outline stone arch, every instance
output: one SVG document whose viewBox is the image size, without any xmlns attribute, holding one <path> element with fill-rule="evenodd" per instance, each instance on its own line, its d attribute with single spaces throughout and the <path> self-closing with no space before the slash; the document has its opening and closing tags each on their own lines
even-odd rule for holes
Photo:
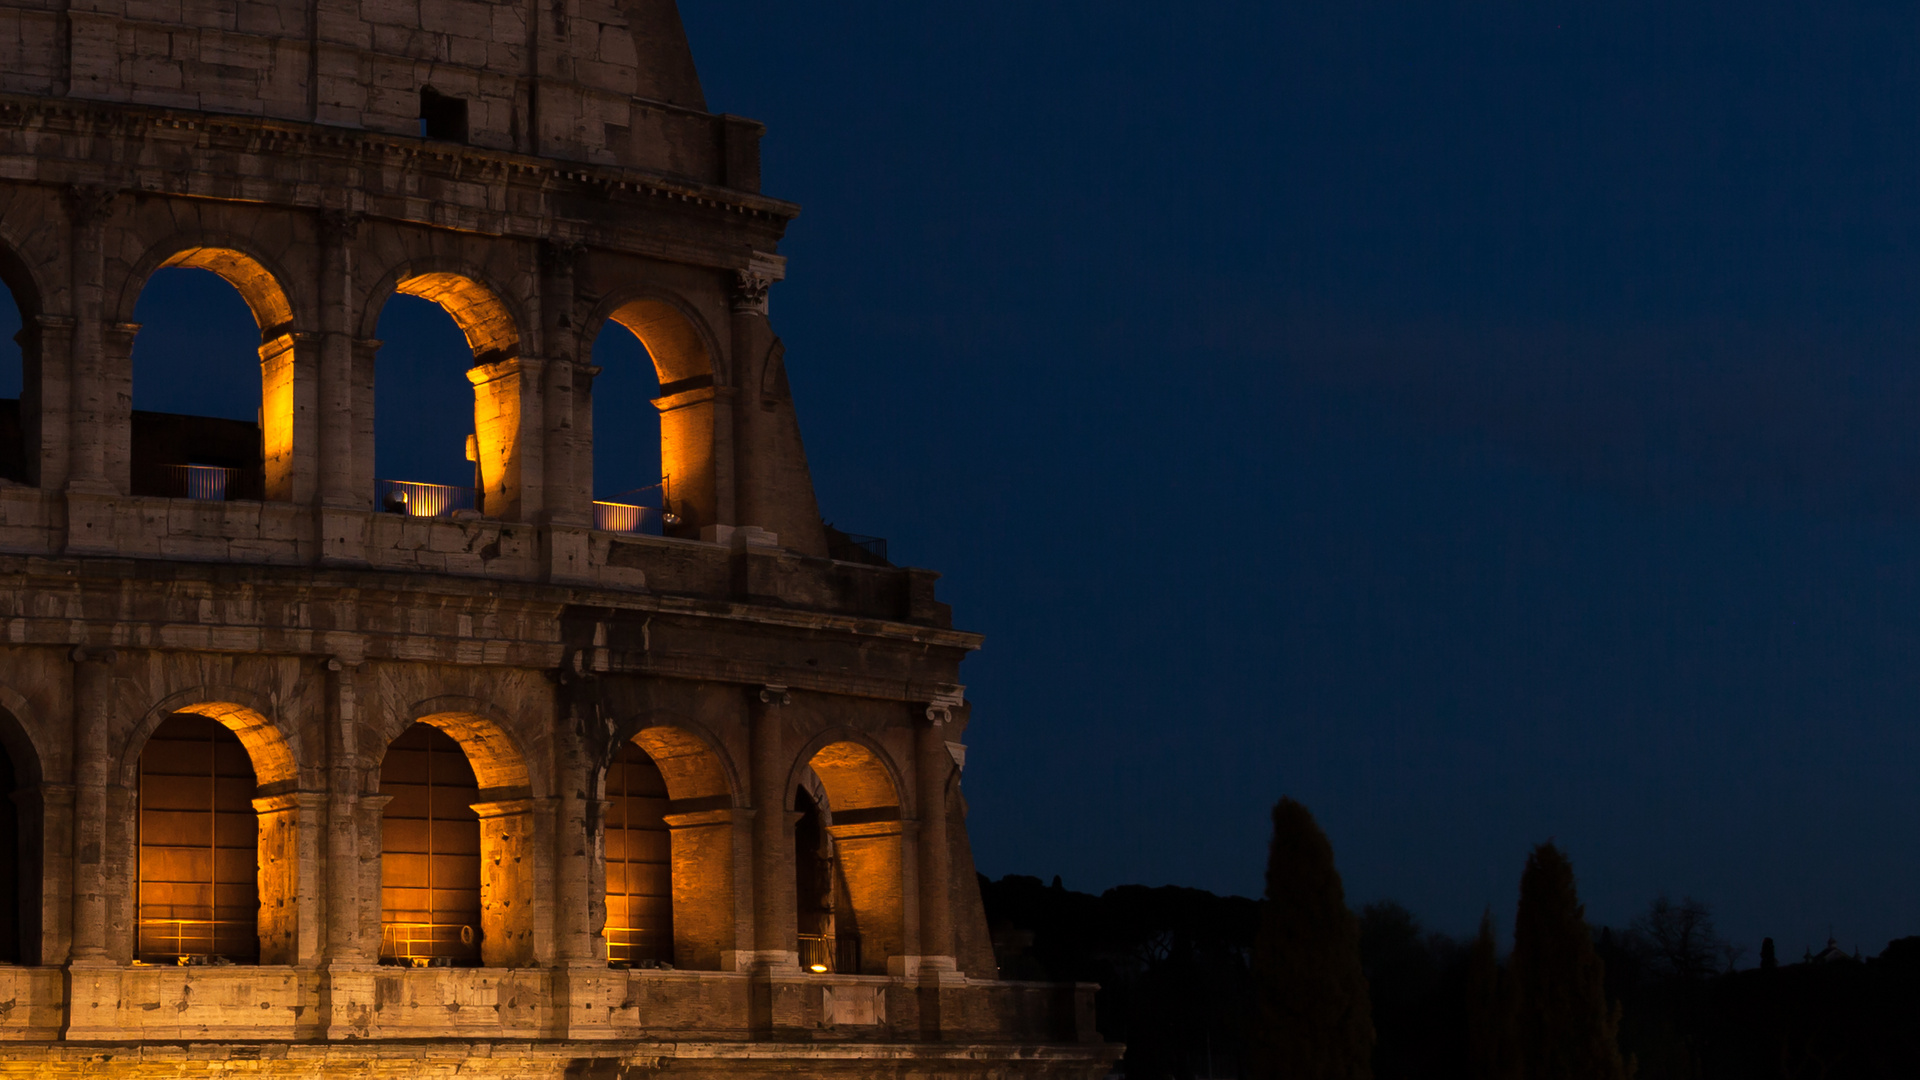
<svg viewBox="0 0 1920 1080">
<path fill-rule="evenodd" d="M 644 753 L 663 778 L 668 799 L 658 824 L 668 832 L 668 895 L 670 900 L 671 960 L 675 967 L 692 970 L 720 970 L 725 966 L 727 953 L 737 948 L 736 873 L 740 855 L 746 850 L 736 814 L 741 789 L 731 761 L 708 731 L 688 720 L 651 718 L 629 728 L 625 737 L 613 743 L 596 779 L 596 791 L 607 804 L 613 801 L 605 778 L 624 747 L 631 745 Z M 635 841 L 630 824 L 610 819 L 602 833 L 603 862 Z M 617 921 L 614 886 L 603 873 L 609 919 Z M 610 922 L 603 934 L 613 947 L 616 927 Z"/>
<path fill-rule="evenodd" d="M 318 928 L 311 898 L 302 898 L 300 853 L 303 824 L 303 803 L 313 799 L 298 794 L 300 763 L 292 745 L 270 714 L 278 712 L 265 695 L 236 686 L 205 685 L 183 689 L 159 701 L 142 716 L 127 739 L 119 765 L 119 781 L 126 790 L 142 791 L 142 762 L 155 733 L 170 719 L 188 715 L 210 720 L 232 733 L 246 753 L 255 781 L 250 807 L 256 822 L 256 864 L 258 963 L 293 964 L 310 945 Z M 149 844 L 146 828 L 134 829 L 139 856 L 144 858 Z M 136 910 L 142 903 L 147 871 L 141 868 L 135 887 Z M 145 915 L 136 923 L 134 952 L 140 951 L 137 936 Z M 144 816 L 149 809 L 138 805 L 133 812 Z"/>
<path fill-rule="evenodd" d="M 905 816 L 911 815 L 907 788 L 900 770 L 887 749 L 867 733 L 848 727 L 837 727 L 815 734 L 803 747 L 793 764 L 786 790 L 792 792 L 800 786 L 807 771 L 814 771 L 836 811 L 892 807 Z M 830 748 L 834 752 L 822 758 Z"/>
<path fill-rule="evenodd" d="M 492 707 L 465 695 L 447 695 L 418 702 L 405 714 L 407 719 L 381 749 L 383 760 L 392 744 L 417 724 L 437 729 L 456 742 L 477 782 L 476 801 L 469 805 L 478 819 L 479 879 L 477 883 L 480 964 L 489 967 L 525 967 L 537 962 L 535 911 L 541 887 L 541 858 L 536 846 L 535 791 L 525 754 L 504 720 Z M 390 876 L 384 823 L 394 814 L 394 803 L 385 802 L 382 833 L 383 886 Z M 393 792 L 381 791 L 390 800 Z"/>
<path fill-rule="evenodd" d="M 198 269 L 214 273 L 235 290 L 247 306 L 260 333 L 259 477 L 221 478 L 221 489 L 228 496 L 262 497 L 275 501 L 297 501 L 311 494 L 312 475 L 298 475 L 296 462 L 295 445 L 299 408 L 296 331 L 307 329 L 289 294 L 287 283 L 298 280 L 248 241 L 215 229 L 171 236 L 149 248 L 125 276 L 116 307 L 118 322 L 132 326 L 137 302 L 155 271 L 171 268 Z M 233 450 L 202 436 L 198 446 L 179 445 L 178 438 L 145 433 L 137 417 L 134 422 L 130 490 L 137 494 L 176 494 L 174 487 L 186 481 L 153 469 L 157 466 L 182 466 L 190 462 L 155 460 L 170 456 L 229 458 Z"/>
<path fill-rule="evenodd" d="M 524 751 L 511 731 L 507 719 L 488 703 L 466 695 L 443 695 L 415 703 L 403 728 L 414 723 L 424 723 L 442 730 L 459 744 L 472 766 L 483 793 L 492 792 L 504 797 L 522 797 L 534 794 L 532 778 Z"/>
<path fill-rule="evenodd" d="M 850 909 L 832 920 L 836 941 L 820 943 L 818 954 L 804 958 L 810 963 L 866 974 L 887 974 L 890 959 L 907 953 L 907 897 L 912 894 L 906 871 L 903 825 L 904 790 L 899 772 L 884 749 L 862 733 L 844 729 L 821 733 L 811 740 L 797 761 L 784 797 L 793 810 L 818 812 L 819 826 L 831 839 L 821 891 Z M 822 932 L 801 927 L 803 953 L 810 933 Z M 813 807 L 818 792 L 824 792 L 826 806 Z M 854 947 L 847 947 L 848 925 L 853 926 Z M 818 787 L 804 783 L 809 774 L 818 780 Z M 803 860 L 796 858 L 797 874 Z"/>
<path fill-rule="evenodd" d="M 130 787 L 136 782 L 140 754 L 152 732 L 169 717 L 179 712 L 197 715 L 220 722 L 239 738 L 252 762 L 259 788 L 277 793 L 298 787 L 300 764 L 289 740 L 268 715 L 277 711 L 268 696 L 242 687 L 226 685 L 203 685 L 180 690 L 158 701 L 135 725 L 122 752 L 119 767 L 120 783 Z"/>
<path fill-rule="evenodd" d="M 586 321 L 584 341 L 593 341 L 607 322 L 617 323 L 639 339 L 653 362 L 661 393 L 652 403 L 659 416 L 660 456 L 665 506 L 680 520 L 679 530 L 696 535 L 701 527 L 715 523 L 718 498 L 715 463 L 716 387 L 725 383 L 724 365 L 714 362 L 722 353 L 715 334 L 698 312 L 677 295 L 654 289 L 618 293 L 601 302 Z M 591 442 L 591 420 L 576 424 L 576 438 Z M 589 385 L 587 407 L 577 411 L 591 417 L 591 389 Z"/>
<path fill-rule="evenodd" d="M 503 290 L 480 269 L 456 260 L 434 258 L 409 261 L 389 272 L 375 288 L 363 316 L 363 338 L 373 339 L 387 300 L 396 293 L 430 301 L 447 313 L 463 334 L 472 356 L 466 374 L 473 391 L 473 459 L 477 466 L 480 508 L 492 517 L 518 518 L 525 442 L 541 429 L 539 417 L 523 417 L 521 367 L 524 315 Z M 379 364 L 375 361 L 376 398 Z"/>
<path fill-rule="evenodd" d="M 42 783 L 44 764 L 34 740 L 31 712 L 23 698 L 9 688 L 0 685 L 0 758 L 4 758 L 4 767 L 0 767 L 0 883 L 12 879 L 13 885 L 0 895 L 0 962 L 36 966 L 42 958 L 43 872 L 45 845 Z"/>
</svg>

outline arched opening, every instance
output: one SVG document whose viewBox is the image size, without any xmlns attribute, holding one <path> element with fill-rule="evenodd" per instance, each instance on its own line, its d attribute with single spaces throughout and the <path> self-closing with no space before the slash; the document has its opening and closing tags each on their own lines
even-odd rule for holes
<svg viewBox="0 0 1920 1080">
<path fill-rule="evenodd" d="M 606 772 L 605 869 L 607 958 L 615 966 L 650 966 L 666 963 L 687 970 L 720 970 L 727 954 L 739 948 L 734 886 L 736 825 L 731 782 L 718 754 L 703 739 L 680 727 L 658 725 L 646 728 L 618 747 Z"/>
<path fill-rule="evenodd" d="M 607 771 L 605 797 L 606 937 L 609 963 L 621 967 L 650 967 L 673 961 L 670 831 L 665 819 L 669 803 L 666 783 L 657 766 L 640 746 L 630 741 L 621 745 Z"/>
<path fill-rule="evenodd" d="M 16 253 L 0 245 L 0 338 L 0 479 L 22 484 L 39 483 L 39 394 L 40 350 L 39 301 L 31 277 Z"/>
<path fill-rule="evenodd" d="M 660 396 L 660 381 L 654 361 L 641 340 L 617 320 L 608 319 L 593 343 L 592 358 L 599 371 L 593 378 L 590 407 L 593 457 L 594 527 L 600 530 L 658 535 L 665 533 L 666 481 L 662 466 L 660 413 L 654 403 Z"/>
<path fill-rule="evenodd" d="M 293 455 L 298 406 L 291 303 L 273 275 L 253 257 L 229 248 L 197 247 L 182 250 L 164 261 L 144 282 L 133 315 L 141 327 L 133 345 L 129 458 L 123 463 L 131 494 L 218 501 L 238 499 L 290 501 L 304 497 L 313 481 Z"/>
<path fill-rule="evenodd" d="M 137 789 L 137 917 L 136 958 L 142 963 L 257 963 L 262 955 L 258 861 L 260 833 L 253 801 L 257 783 L 252 762 L 239 737 L 215 719 L 187 713 L 173 713 L 156 728 L 140 753 Z"/>
<path fill-rule="evenodd" d="M 890 771 L 869 748 L 854 741 L 841 741 L 824 746 L 811 757 L 793 796 L 792 807 L 800 816 L 795 829 L 797 906 L 802 966 L 811 970 L 885 975 L 889 957 L 905 954 L 903 837 L 899 796 Z"/>
<path fill-rule="evenodd" d="M 510 737 L 495 721 L 477 713 L 449 711 L 423 715 L 390 744 L 381 771 L 381 795 L 390 799 L 383 811 L 381 960 L 409 966 L 483 965 L 489 967 L 525 967 L 537 962 L 532 914 L 543 893 L 526 761 Z"/>
<path fill-rule="evenodd" d="M 481 838 L 478 780 L 464 751 L 452 737 L 427 723 L 415 723 L 391 743 L 382 766 L 381 793 L 392 797 L 383 811 L 380 961 L 407 966 L 475 965 L 482 961 Z"/>
<path fill-rule="evenodd" d="M 402 278 L 381 311 L 377 332 L 382 343 L 377 360 L 375 431 L 376 507 L 387 511 L 429 518 L 472 510 L 503 518 L 517 517 L 521 437 L 518 333 L 509 311 L 487 287 L 459 274 L 433 272 Z"/>
<path fill-rule="evenodd" d="M 659 483 L 660 518 L 667 534 L 697 536 L 702 526 L 714 523 L 717 501 L 713 454 L 716 399 L 713 361 L 706 340 L 686 314 L 663 299 L 645 298 L 630 301 L 612 311 L 595 342 L 595 362 L 603 370 L 592 385 L 590 433 L 593 445 L 596 497 L 616 504 L 631 496 L 635 506 L 652 501 L 646 496 L 623 495 L 625 484 Z M 606 521 L 644 519 L 645 515 L 613 513 Z M 642 448 L 645 443 L 657 444 L 657 458 Z M 657 481 L 645 481 L 646 472 L 657 472 Z M 645 402 L 651 402 L 652 416 L 647 416 Z M 596 510 L 597 520 L 609 512 Z M 649 364 L 654 378 L 644 375 Z"/>
<path fill-rule="evenodd" d="M 20 964 L 27 953 L 22 924 L 22 916 L 27 907 L 27 888 L 29 869 L 23 856 L 24 840 L 16 799 L 19 787 L 13 763 L 4 745 L 0 743 L 0 875 L 13 875 L 16 887 L 0 886 L 0 964 Z"/>
</svg>

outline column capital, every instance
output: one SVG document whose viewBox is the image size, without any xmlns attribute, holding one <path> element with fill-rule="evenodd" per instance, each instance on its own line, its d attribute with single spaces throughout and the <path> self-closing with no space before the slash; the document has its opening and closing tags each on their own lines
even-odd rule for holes
<svg viewBox="0 0 1920 1080">
<path fill-rule="evenodd" d="M 358 230 L 363 218 L 363 214 L 344 208 L 322 208 L 318 213 L 317 231 L 322 243 L 331 246 L 344 246 L 357 240 Z"/>
<path fill-rule="evenodd" d="M 774 706 L 785 706 L 791 704 L 791 695 L 787 686 L 776 684 L 766 684 L 760 688 L 758 695 L 759 701 L 764 704 Z"/>
<path fill-rule="evenodd" d="M 739 313 L 767 315 L 768 311 L 768 293 L 772 284 L 784 279 L 786 271 L 786 259 L 781 256 L 753 251 L 746 268 L 734 270 L 733 277 L 732 311 Z"/>
<path fill-rule="evenodd" d="M 85 226 L 93 224 L 105 217 L 120 194 L 118 189 L 102 184 L 71 184 L 64 189 L 63 195 L 70 222 L 77 226 Z"/>
<path fill-rule="evenodd" d="M 585 254 L 586 246 L 583 241 L 563 238 L 550 238 L 539 242 L 538 255 L 541 269 L 556 276 L 571 275 L 576 269 L 579 259 Z"/>
<path fill-rule="evenodd" d="M 935 687 L 925 707 L 924 715 L 930 726 L 937 728 L 951 720 L 953 710 L 963 705 L 965 686 L 958 684 L 943 684 Z"/>
<path fill-rule="evenodd" d="M 89 662 L 97 662 L 111 664 L 117 660 L 117 650 L 111 647 L 83 645 L 74 646 L 70 656 L 74 663 L 79 664 Z"/>
</svg>

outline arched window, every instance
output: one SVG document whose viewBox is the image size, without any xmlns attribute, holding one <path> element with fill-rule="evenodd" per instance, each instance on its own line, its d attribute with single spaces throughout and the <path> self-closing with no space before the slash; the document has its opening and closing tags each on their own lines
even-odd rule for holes
<svg viewBox="0 0 1920 1080">
<path fill-rule="evenodd" d="M 215 719 L 177 712 L 156 728 L 139 756 L 138 827 L 137 958 L 145 963 L 256 962 L 260 955 L 257 853 L 260 834 L 252 801 L 257 784 L 250 756 L 238 737 Z"/>
<path fill-rule="evenodd" d="M 594 359 L 602 370 L 591 386 L 590 436 L 593 444 L 596 498 L 615 504 L 628 499 L 635 505 L 652 502 L 651 492 L 629 490 L 628 485 L 660 484 L 660 519 L 668 535 L 698 536 L 701 527 L 714 523 L 718 500 L 713 452 L 716 398 L 713 362 L 704 337 L 685 313 L 662 299 L 631 300 L 612 311 L 594 343 Z M 596 508 L 597 523 L 602 527 L 636 516 Z"/>
<path fill-rule="evenodd" d="M 382 343 L 376 361 L 375 400 L 375 442 L 376 508 L 424 517 L 444 516 L 460 510 L 482 510 L 481 481 L 476 457 L 473 390 L 466 373 L 473 363 L 472 352 L 457 322 L 433 300 L 398 293 L 388 299 L 379 319 L 378 334 Z"/>
<path fill-rule="evenodd" d="M 655 401 L 660 398 L 660 383 L 653 358 L 634 332 L 614 319 L 606 321 L 592 348 L 593 364 L 600 369 L 592 384 L 592 411 L 594 526 L 598 529 L 659 535 L 665 532 L 665 480 L 661 464 L 661 420 Z"/>
<path fill-rule="evenodd" d="M 667 785 L 658 767 L 641 747 L 629 741 L 622 745 L 607 771 L 605 848 L 607 914 L 605 930 L 609 962 L 617 966 L 649 966 L 673 960 L 673 900 L 671 882 L 670 834 L 665 819 L 668 809 Z"/>
<path fill-rule="evenodd" d="M 125 469 L 131 494 L 219 501 L 237 499 L 290 501 L 303 497 L 311 477 L 297 477 L 293 449 L 295 362 L 291 306 L 279 284 L 262 265 L 242 252 L 221 248 L 189 248 L 173 255 L 143 283 L 134 316 L 141 328 L 133 344 L 129 458 L 112 466 Z"/>
<path fill-rule="evenodd" d="M 838 972 L 857 973 L 861 970 L 859 927 L 828 828 L 831 822 L 830 812 L 824 804 L 827 800 L 816 781 L 797 790 L 795 808 L 800 815 L 795 827 L 796 908 L 798 919 L 799 962 L 804 969 L 816 973 Z"/>
<path fill-rule="evenodd" d="M 16 253 L 0 246 L 0 479 L 26 484 L 38 484 L 40 435 L 39 394 L 39 301 L 30 275 Z"/>
<path fill-rule="evenodd" d="M 380 959 L 384 962 L 415 966 L 477 965 L 481 960 L 481 827 L 473 804 L 479 799 L 479 785 L 467 755 L 455 740 L 433 726 L 416 722 L 391 743 L 381 770 L 381 794 L 391 796 L 383 815 L 381 940 Z"/>
<path fill-rule="evenodd" d="M 606 771 L 604 792 L 608 805 L 604 826 L 606 920 L 604 930 L 610 963 L 623 966 L 665 961 L 682 970 L 720 970 L 728 954 L 754 946 L 740 937 L 744 925 L 734 909 L 734 871 L 740 822 L 736 820 L 729 774 L 718 753 L 708 743 L 681 727 L 659 725 L 646 728 L 618 747 Z"/>
<path fill-rule="evenodd" d="M 903 898 L 905 890 L 900 802 L 890 771 L 871 750 L 857 742 L 845 741 L 828 744 L 812 756 L 793 805 L 803 815 L 796 829 L 796 873 L 813 873 L 796 883 L 808 891 L 798 895 L 803 962 L 810 970 L 822 964 L 844 973 L 886 974 L 888 958 L 906 953 Z M 811 811 L 819 832 L 807 838 L 801 837 Z M 808 956 L 806 937 L 819 939 Z M 808 855 L 801 846 L 810 839 L 813 845 Z M 809 902 L 814 923 L 809 927 Z"/>
</svg>

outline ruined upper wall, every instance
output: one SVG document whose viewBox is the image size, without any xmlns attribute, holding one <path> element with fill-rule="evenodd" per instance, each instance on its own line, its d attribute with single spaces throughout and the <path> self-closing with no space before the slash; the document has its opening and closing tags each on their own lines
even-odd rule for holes
<svg viewBox="0 0 1920 1080">
<path fill-rule="evenodd" d="M 709 115 L 675 0 L 47 0 L 9 0 L 0 6 L 0 92 L 124 102 L 303 121 L 402 135 L 420 135 L 423 90 L 465 103 L 465 141 L 480 147 L 652 171 L 747 190 L 758 190 L 757 123 Z"/>
</svg>

